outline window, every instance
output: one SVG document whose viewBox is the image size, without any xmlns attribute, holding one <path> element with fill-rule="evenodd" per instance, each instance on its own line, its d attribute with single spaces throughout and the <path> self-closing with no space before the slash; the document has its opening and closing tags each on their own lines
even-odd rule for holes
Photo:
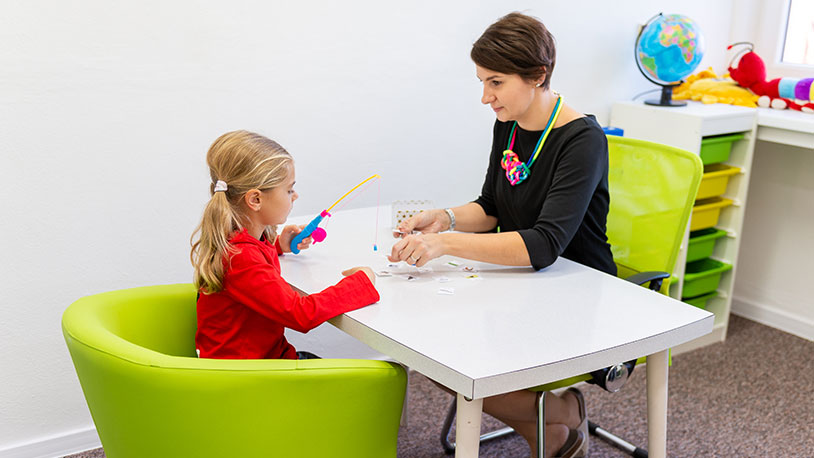
<svg viewBox="0 0 814 458">
<path fill-rule="evenodd" d="M 810 65 L 814 66 L 814 0 L 791 0 L 787 11 L 784 41 L 781 62 L 794 65 Z"/>
<path fill-rule="evenodd" d="M 781 77 L 801 78 L 814 77 L 814 60 L 810 57 L 805 57 L 806 53 L 814 54 L 814 4 L 814 0 L 733 0 L 733 12 L 743 13 L 733 15 L 731 42 L 745 41 L 754 42 L 754 50 L 765 62 L 768 80 Z"/>
</svg>

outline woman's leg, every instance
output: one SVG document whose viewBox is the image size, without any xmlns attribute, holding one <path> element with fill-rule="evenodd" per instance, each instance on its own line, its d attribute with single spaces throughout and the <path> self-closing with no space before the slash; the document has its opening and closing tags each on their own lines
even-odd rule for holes
<svg viewBox="0 0 814 458">
<path fill-rule="evenodd" d="M 483 410 L 494 417 L 510 426 L 527 441 L 531 449 L 532 457 L 536 456 L 537 442 L 537 392 L 522 390 L 490 397 L 484 399 Z M 570 393 L 565 393 L 562 398 L 546 391 L 545 407 L 546 423 L 546 455 L 551 456 L 564 445 L 569 433 L 569 428 L 576 428 L 580 422 L 578 402 L 575 396 Z"/>
<path fill-rule="evenodd" d="M 536 402 L 537 392 L 526 390 L 521 390 L 491 397 L 484 398 L 484 411 L 495 417 L 527 422 L 537 422 L 537 407 Z M 560 397 L 550 392 L 545 392 L 545 412 L 546 424 L 564 424 L 570 428 L 576 428 L 580 422 L 579 404 L 574 394 L 567 392 Z"/>
<path fill-rule="evenodd" d="M 496 418 L 511 427 L 527 441 L 531 450 L 531 457 L 536 458 L 537 448 L 537 392 L 526 390 L 517 391 L 485 398 L 483 405 L 483 411 Z M 545 391 L 546 439 L 546 456 L 550 457 L 564 445 L 568 437 L 569 429 L 573 429 L 579 426 L 580 420 L 579 404 L 574 394 L 566 392 L 561 397 Z M 453 396 L 457 395 L 454 391 L 434 381 L 430 380 L 437 386 Z"/>
</svg>

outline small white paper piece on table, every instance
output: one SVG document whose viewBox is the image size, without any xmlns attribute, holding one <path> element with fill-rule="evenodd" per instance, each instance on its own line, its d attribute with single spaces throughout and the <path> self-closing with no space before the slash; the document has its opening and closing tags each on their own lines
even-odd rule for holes
<svg viewBox="0 0 814 458">
<path fill-rule="evenodd" d="M 443 287 L 438 290 L 437 294 L 442 295 L 453 295 L 455 291 L 454 288 L 448 287 Z"/>
<path fill-rule="evenodd" d="M 450 282 L 451 280 L 450 278 L 443 276 L 437 279 L 438 282 L 443 283 Z"/>
</svg>

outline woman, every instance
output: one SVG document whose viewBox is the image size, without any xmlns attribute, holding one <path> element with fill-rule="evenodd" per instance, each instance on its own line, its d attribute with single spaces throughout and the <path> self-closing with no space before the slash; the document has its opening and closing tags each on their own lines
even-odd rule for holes
<svg viewBox="0 0 814 458">
<path fill-rule="evenodd" d="M 561 96 L 549 88 L 555 61 L 554 38 L 536 18 L 513 12 L 491 25 L 473 45 L 471 56 L 476 65 L 477 78 L 484 84 L 482 102 L 491 106 L 496 115 L 489 166 L 480 197 L 473 202 L 458 207 L 425 211 L 401 223 L 398 228 L 400 234 L 421 233 L 405 236 L 393 246 L 390 259 L 420 266 L 437 257 L 447 255 L 503 265 L 530 266 L 537 270 L 547 267 L 561 256 L 614 275 L 616 270 L 605 232 L 609 202 L 608 185 L 608 154 L 606 137 L 593 116 L 583 115 L 564 103 Z M 572 388 L 561 396 L 545 393 L 547 456 L 582 456 L 588 449 L 587 422 L 582 394 Z M 538 393 L 523 390 L 485 399 L 483 410 L 511 426 L 526 439 L 536 457 L 536 402 Z"/>
</svg>

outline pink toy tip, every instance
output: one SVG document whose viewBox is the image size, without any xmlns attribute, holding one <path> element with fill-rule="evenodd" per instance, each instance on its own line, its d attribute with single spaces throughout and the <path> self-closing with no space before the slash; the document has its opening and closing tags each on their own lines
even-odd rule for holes
<svg viewBox="0 0 814 458">
<path fill-rule="evenodd" d="M 311 236 L 313 240 L 315 243 L 320 242 L 321 242 L 325 239 L 327 235 L 326 231 L 323 228 L 319 227 L 312 232 Z"/>
</svg>

